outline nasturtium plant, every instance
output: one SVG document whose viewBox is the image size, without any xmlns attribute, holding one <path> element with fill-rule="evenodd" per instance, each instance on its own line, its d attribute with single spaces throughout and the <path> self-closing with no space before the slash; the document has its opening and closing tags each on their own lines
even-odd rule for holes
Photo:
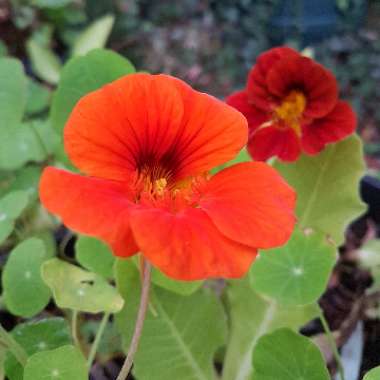
<svg viewBox="0 0 380 380">
<path fill-rule="evenodd" d="M 113 267 L 115 262 L 115 258 L 107 245 L 101 241 L 97 239 L 91 237 L 85 236 L 80 236 L 77 241 L 75 246 L 76 258 L 79 263 L 85 268 L 106 278 L 113 278 Z"/>
<path fill-rule="evenodd" d="M 336 260 L 336 248 L 326 238 L 321 232 L 305 232 L 297 230 L 285 246 L 268 251 L 263 251 L 260 255 L 259 259 L 255 262 L 250 273 L 252 287 L 258 292 L 270 297 L 281 304 L 298 306 L 310 304 L 318 300 L 326 288 L 329 277 Z"/>
<path fill-rule="evenodd" d="M 321 353 L 316 345 L 307 338 L 288 329 L 279 329 L 260 338 L 253 352 L 253 366 L 254 370 L 252 380 L 265 380 L 270 379 L 293 380 L 329 380 L 330 378 Z"/>
<path fill-rule="evenodd" d="M 136 358 L 133 373 L 139 379 L 178 379 L 185 378 L 197 380 L 202 379 L 212 379 L 214 371 L 212 360 L 218 348 L 225 344 L 227 327 L 226 318 L 221 303 L 210 290 L 201 289 L 189 296 L 181 296 L 153 285 L 150 304 L 139 349 Z M 124 341 L 124 346 L 127 351 L 133 329 L 134 319 L 137 313 L 141 289 L 140 282 L 140 275 L 133 262 L 118 260 L 116 267 L 116 279 L 119 291 L 124 297 L 125 303 L 124 309 L 117 315 L 117 322 Z M 173 358 L 177 358 L 177 365 L 173 365 Z M 205 333 L 199 334 L 193 332 L 201 330 Z M 193 310 L 195 303 L 197 307 L 197 313 Z M 161 342 L 165 342 L 164 347 Z"/>
<path fill-rule="evenodd" d="M 316 156 L 303 156 L 291 165 L 277 161 L 274 166 L 297 191 L 297 209 L 298 223 L 301 228 L 311 228 L 323 233 L 331 238 L 338 245 L 343 243 L 345 229 L 350 222 L 365 212 L 365 206 L 359 198 L 359 181 L 364 173 L 364 164 L 362 154 L 362 144 L 358 136 L 351 136 L 344 140 L 326 147 L 326 149 Z"/>
<path fill-rule="evenodd" d="M 23 380 L 33 380 L 37 379 L 56 380 L 88 380 L 86 361 L 79 349 L 73 346 L 63 346 L 53 350 L 38 352 L 32 355 L 28 360 L 25 367 Z"/>
<path fill-rule="evenodd" d="M 54 300 L 59 307 L 64 308 L 91 313 L 107 312 L 116 313 L 123 307 L 123 300 L 114 287 L 107 283 L 105 279 L 95 273 L 86 271 L 76 266 L 55 258 L 45 262 L 41 267 L 42 277 L 44 281 L 53 293 Z"/>
<path fill-rule="evenodd" d="M 32 317 L 44 309 L 50 300 L 51 294 L 50 290 L 43 281 L 41 277 L 41 267 L 44 262 L 50 258 L 42 240 L 31 238 L 22 242 L 12 250 L 4 268 L 2 278 L 3 295 L 6 307 L 15 315 L 26 317 Z M 17 278 L 17 283 L 13 280 Z"/>
<path fill-rule="evenodd" d="M 250 280 L 248 276 L 240 280 L 232 280 L 227 284 L 226 295 L 226 302 L 228 310 L 230 310 L 230 333 L 229 333 L 222 375 L 222 380 L 228 380 L 232 379 L 241 380 L 246 380 L 251 376 L 252 370 L 252 352 L 260 337 L 266 333 L 281 327 L 287 327 L 296 330 L 309 321 L 318 316 L 318 307 L 314 304 L 303 306 L 285 306 L 278 303 L 272 299 L 265 298 L 258 294 L 250 285 Z"/>
<path fill-rule="evenodd" d="M 0 243 L 4 242 L 12 232 L 15 227 L 15 221 L 22 213 L 28 205 L 28 193 L 23 190 L 15 190 L 17 191 L 12 191 L 3 196 L 0 200 Z"/>
<path fill-rule="evenodd" d="M 20 324 L 13 329 L 11 333 L 12 336 L 25 351 L 28 356 L 29 357 L 38 352 L 52 350 L 62 346 L 71 344 L 72 340 L 68 323 L 62 318 L 47 318 L 36 321 L 28 322 Z M 23 367 L 17 361 L 13 355 L 8 351 L 5 362 L 5 369 L 7 377 L 11 380 L 23 380 Z"/>
<path fill-rule="evenodd" d="M 370 371 L 364 376 L 363 380 L 378 380 L 380 377 L 380 367 L 376 367 Z"/>
<path fill-rule="evenodd" d="M 334 287 L 352 281 L 365 276 L 372 288 L 353 285 L 355 302 L 366 307 L 363 313 L 368 319 L 377 299 L 380 276 L 379 244 L 376 239 L 357 249 L 355 226 L 346 228 L 367 210 L 359 196 L 360 181 L 365 171 L 362 142 L 355 133 L 356 119 L 352 106 L 344 99 L 356 80 L 340 84 L 332 72 L 312 58 L 321 52 L 308 48 L 309 55 L 284 46 L 267 50 L 250 52 L 243 53 L 245 61 L 257 56 L 243 86 L 226 69 L 234 51 L 222 50 L 210 67 L 207 56 L 193 61 L 196 45 L 188 55 L 166 53 L 186 36 L 185 49 L 200 41 L 201 24 L 189 33 L 165 29 L 180 8 L 164 9 L 162 5 L 127 4 L 65 0 L 35 0 L 27 2 L 12 1 L 6 8 L 6 32 L 0 43 L 0 250 L 2 297 L 0 317 L 0 380 L 73 380 L 100 379 L 126 380 L 131 371 L 134 380 L 326 380 L 334 376 L 333 367 L 342 367 L 337 343 L 343 344 L 347 334 L 329 329 L 334 313 L 322 307 L 331 295 L 336 300 Z M 211 21 L 219 17 L 239 20 L 235 5 L 217 5 Z M 364 380 L 378 380 L 378 369 L 363 368 Z M 313 341 L 329 342 L 325 359 Z M 376 230 L 368 220 L 371 210 L 363 219 L 368 229 L 365 240 Z M 220 81 L 209 69 L 225 63 Z M 153 73 L 163 66 L 179 76 Z M 144 39 L 157 31 L 156 20 L 160 26 L 151 43 L 145 47 Z M 187 63 L 183 72 L 175 64 L 179 60 Z M 306 336 L 318 329 L 318 340 Z M 170 36 L 170 45 L 161 41 L 163 35 Z M 208 94 L 228 95 L 220 100 Z M 143 60 L 148 54 L 155 64 Z M 328 358 L 332 352 L 337 366 Z M 239 66 L 239 78 L 246 69 Z"/>
</svg>

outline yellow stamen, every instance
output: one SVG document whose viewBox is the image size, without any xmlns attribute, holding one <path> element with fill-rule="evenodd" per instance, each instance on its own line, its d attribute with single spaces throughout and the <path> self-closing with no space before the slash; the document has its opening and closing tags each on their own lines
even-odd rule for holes
<svg viewBox="0 0 380 380">
<path fill-rule="evenodd" d="M 167 185 L 167 180 L 164 178 L 159 178 L 159 179 L 155 181 L 155 185 L 154 187 L 155 193 L 156 193 L 161 196 L 164 194 L 165 189 Z"/>
<path fill-rule="evenodd" d="M 302 115 L 305 109 L 306 105 L 306 98 L 304 94 L 300 91 L 296 90 L 292 90 L 284 99 L 280 106 L 276 107 L 274 110 L 275 117 L 280 123 L 284 123 L 284 126 L 292 128 L 297 134 L 299 137 L 301 134 L 301 123 Z"/>
</svg>

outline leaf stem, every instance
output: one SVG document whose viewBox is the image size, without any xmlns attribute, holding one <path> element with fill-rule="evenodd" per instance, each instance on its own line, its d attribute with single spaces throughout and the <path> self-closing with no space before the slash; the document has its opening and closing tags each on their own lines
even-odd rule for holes
<svg viewBox="0 0 380 380">
<path fill-rule="evenodd" d="M 140 304 L 136 321 L 135 328 L 126 359 L 118 376 L 116 380 L 126 380 L 132 366 L 134 357 L 137 350 L 142 331 L 146 313 L 149 302 L 149 294 L 151 279 L 151 267 L 150 262 L 146 261 L 142 263 L 143 273 L 143 279 L 141 293 Z"/>
<path fill-rule="evenodd" d="M 78 312 L 77 310 L 73 310 L 72 312 L 71 325 L 71 330 L 72 336 L 75 346 L 77 346 L 80 350 L 80 344 L 78 336 Z"/>
<path fill-rule="evenodd" d="M 105 313 L 101 321 L 97 332 L 93 343 L 91 347 L 87 362 L 87 365 L 89 369 L 90 369 L 95 358 L 101 338 L 106 327 L 110 316 L 110 313 Z"/>
<path fill-rule="evenodd" d="M 25 366 L 28 358 L 27 354 L 23 348 L 3 327 L 0 323 L 0 342 L 2 342 L 11 352 L 22 366 Z"/>
<path fill-rule="evenodd" d="M 318 305 L 318 310 L 319 318 L 325 331 L 330 347 L 333 353 L 335 359 L 337 363 L 338 369 L 340 376 L 341 380 L 345 380 L 344 370 L 343 367 L 336 343 L 335 339 L 329 326 L 327 321 L 324 316 L 323 312 L 319 306 Z"/>
</svg>

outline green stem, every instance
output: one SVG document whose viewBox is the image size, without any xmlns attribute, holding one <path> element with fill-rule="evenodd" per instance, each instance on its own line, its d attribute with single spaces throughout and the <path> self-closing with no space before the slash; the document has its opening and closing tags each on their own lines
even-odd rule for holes
<svg viewBox="0 0 380 380">
<path fill-rule="evenodd" d="M 71 330 L 73 339 L 75 346 L 77 346 L 80 350 L 80 344 L 78 336 L 78 311 L 74 310 L 73 310 L 72 314 L 71 325 Z"/>
<path fill-rule="evenodd" d="M 336 343 L 335 339 L 329 326 L 327 321 L 324 316 L 323 312 L 319 306 L 318 305 L 318 310 L 319 318 L 325 331 L 330 347 L 333 353 L 335 359 L 337 363 L 338 369 L 340 376 L 341 380 L 345 380 L 344 370 L 343 367 Z"/>
<path fill-rule="evenodd" d="M 118 376 L 116 380 L 126 380 L 131 369 L 133 362 L 134 357 L 137 350 L 142 331 L 146 313 L 148 307 L 149 301 L 149 295 L 151 275 L 151 266 L 149 262 L 145 261 L 142 266 L 144 270 L 143 271 L 143 279 L 141 293 L 140 304 L 136 321 L 135 328 L 126 359 Z"/>
<path fill-rule="evenodd" d="M 25 366 L 27 361 L 28 357 L 25 351 L 13 337 L 0 325 L 0 340 L 11 352 L 22 366 Z"/>
<path fill-rule="evenodd" d="M 93 343 L 91 347 L 87 362 L 87 365 L 89 369 L 90 369 L 95 358 L 98 347 L 102 336 L 110 316 L 110 313 L 105 313 L 101 321 L 97 332 Z"/>
</svg>

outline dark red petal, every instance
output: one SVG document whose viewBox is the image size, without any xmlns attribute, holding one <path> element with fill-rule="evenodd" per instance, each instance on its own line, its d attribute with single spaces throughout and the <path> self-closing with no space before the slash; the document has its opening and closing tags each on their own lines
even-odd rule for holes
<svg viewBox="0 0 380 380">
<path fill-rule="evenodd" d="M 132 195 L 125 184 L 113 181 L 94 178 L 85 177 L 52 167 L 48 167 L 43 172 L 40 183 L 40 196 L 42 204 L 51 212 L 60 216 L 66 226 L 78 232 L 100 238 L 110 245 L 115 255 L 126 257 L 132 255 L 138 251 L 129 226 L 129 213 L 134 204 L 130 200 Z"/>
<path fill-rule="evenodd" d="M 231 278 L 241 277 L 246 273 L 257 254 L 257 250 L 235 242 L 229 239 L 219 232 L 205 212 L 198 208 L 189 208 L 175 214 L 162 209 L 146 209 L 142 208 L 131 213 L 131 226 L 137 243 L 145 257 L 168 276 L 180 280 L 197 280 L 216 277 Z"/>
<path fill-rule="evenodd" d="M 354 132 L 357 125 L 356 116 L 350 105 L 347 102 L 339 101 L 334 109 L 329 114 L 322 118 L 314 120 L 311 124 L 303 126 L 302 131 L 302 147 L 304 151 L 312 155 L 316 154 L 322 150 L 326 144 L 336 142 L 343 139 Z"/>
<path fill-rule="evenodd" d="M 298 90 L 304 93 L 306 97 L 306 108 L 303 114 L 307 118 L 318 118 L 327 115 L 336 105 L 338 98 L 338 88 L 336 80 L 332 73 L 326 69 L 321 65 L 306 57 L 300 56 L 294 56 L 287 59 L 280 60 L 275 63 L 267 76 L 267 86 L 271 94 L 281 99 L 285 98 L 291 90 Z"/>
<path fill-rule="evenodd" d="M 288 47 L 284 46 L 282 47 L 277 47 L 269 50 L 261 54 L 258 58 L 256 63 L 252 68 L 248 76 L 247 91 L 249 101 L 259 108 L 267 111 L 271 111 L 274 103 L 278 102 L 276 98 L 268 90 L 266 79 L 269 72 L 277 61 L 284 59 L 285 60 L 299 55 L 296 51 Z"/>
<path fill-rule="evenodd" d="M 265 127 L 254 132 L 250 135 L 248 146 L 248 150 L 254 160 L 265 161 L 271 157 L 275 156 L 284 161 L 295 161 L 299 156 L 301 151 L 300 140 L 294 131 L 289 128 L 279 128 L 275 126 L 268 126 L 270 127 Z"/>
<path fill-rule="evenodd" d="M 288 240 L 293 230 L 296 220 L 294 214 L 296 196 L 295 192 L 271 166 L 261 162 L 250 162 L 235 165 L 221 171 L 213 177 L 204 187 L 199 203 L 199 207 L 206 212 L 221 233 L 235 241 L 248 246 L 267 249 L 282 245 Z"/>
</svg>

